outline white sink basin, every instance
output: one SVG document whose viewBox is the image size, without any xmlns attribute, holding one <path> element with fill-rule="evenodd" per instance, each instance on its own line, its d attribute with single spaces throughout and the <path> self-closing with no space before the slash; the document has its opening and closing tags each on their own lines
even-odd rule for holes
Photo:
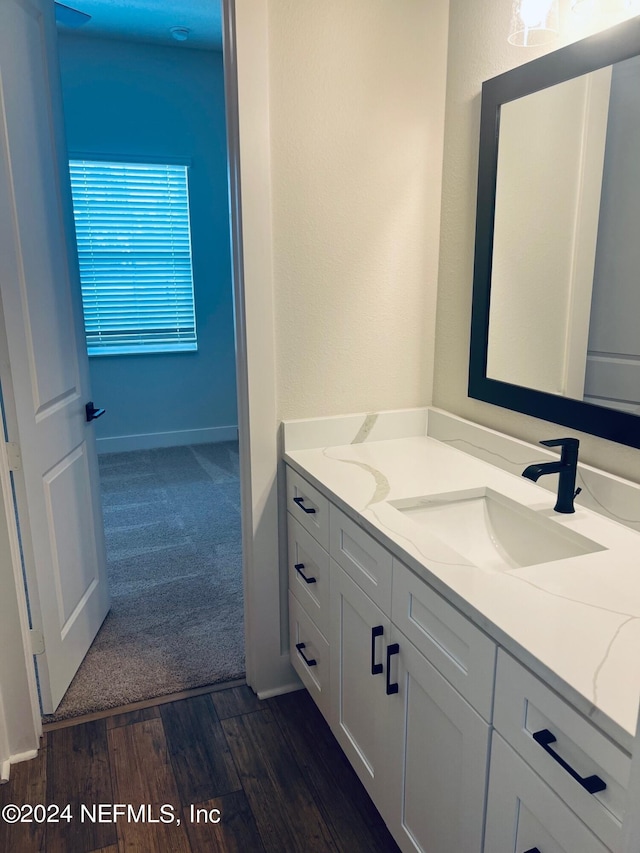
<svg viewBox="0 0 640 853">
<path fill-rule="evenodd" d="M 483 569 L 502 571 L 545 563 L 604 550 L 604 547 L 562 526 L 555 521 L 488 488 L 468 490 L 389 501 L 389 504 L 446 544 L 474 565 Z"/>
</svg>

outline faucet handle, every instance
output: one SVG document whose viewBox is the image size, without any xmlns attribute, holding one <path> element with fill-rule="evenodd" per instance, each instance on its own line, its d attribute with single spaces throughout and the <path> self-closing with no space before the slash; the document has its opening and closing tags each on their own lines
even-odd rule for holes
<svg viewBox="0 0 640 853">
<path fill-rule="evenodd" d="M 560 464 L 577 467 L 579 441 L 577 438 L 569 437 L 547 440 L 543 440 L 538 443 L 548 447 L 561 447 L 561 451 Z"/>
<path fill-rule="evenodd" d="M 544 446 L 551 447 L 575 448 L 577 450 L 579 443 L 579 439 L 572 437 L 565 437 L 565 438 L 542 440 L 539 443 Z"/>
</svg>

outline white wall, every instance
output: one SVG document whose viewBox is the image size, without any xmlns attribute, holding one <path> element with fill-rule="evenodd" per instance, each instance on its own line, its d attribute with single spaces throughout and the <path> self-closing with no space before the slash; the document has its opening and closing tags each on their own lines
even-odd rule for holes
<svg viewBox="0 0 640 853">
<path fill-rule="evenodd" d="M 557 430 L 552 424 L 524 415 L 468 398 L 467 392 L 469 338 L 472 286 L 481 84 L 487 79 L 585 35 L 602 27 L 603 21 L 581 19 L 564 7 L 562 39 L 543 48 L 525 49 L 511 46 L 507 41 L 512 5 L 511 0 L 480 0 L 471 4 L 463 0 L 451 0 L 447 89 L 440 257 L 433 403 L 454 413 L 528 441 L 553 437 Z M 640 454 L 637 450 L 572 430 L 581 439 L 581 458 L 589 464 L 635 480 L 640 480 Z"/>
<path fill-rule="evenodd" d="M 348 0 L 280 0 L 269 4 L 270 80 L 274 281 L 275 285 L 278 418 L 285 419 L 369 410 L 420 406 L 431 399 L 439 224 L 448 0 Z"/>
<path fill-rule="evenodd" d="M 238 349 L 238 395 L 245 601 L 247 682 L 263 698 L 297 683 L 297 677 L 290 664 L 287 646 L 282 643 L 281 582 L 278 519 L 278 423 L 276 411 L 276 386 L 271 192 L 268 39 L 268 0 L 223 0 L 225 35 L 225 62 L 230 158 L 235 308 Z M 234 20 L 237 37 L 234 51 Z"/>
<path fill-rule="evenodd" d="M 250 631 L 247 668 L 252 686 L 263 693 L 285 686 L 291 675 L 287 646 L 284 550 L 279 547 L 278 526 L 284 511 L 278 506 L 279 424 L 281 419 L 364 409 L 421 405 L 431 394 L 446 47 L 447 3 L 374 0 L 348 2 L 225 0 L 223 8 L 235 7 L 237 30 L 243 269 L 234 257 L 238 340 L 247 340 L 246 364 L 239 370 L 240 445 L 251 453 L 251 471 L 243 470 L 243 521 L 248 565 L 246 605 Z"/>
<path fill-rule="evenodd" d="M 112 155 L 121 158 L 187 159 L 189 163 L 189 192 L 193 271 L 198 352 L 90 357 L 93 400 L 108 411 L 95 425 L 99 450 L 120 450 L 212 440 L 235 439 L 237 422 L 232 287 L 231 283 L 228 188 L 223 66 L 221 52 L 72 36 L 59 37 L 59 51 L 68 149 L 75 154 Z"/>
</svg>

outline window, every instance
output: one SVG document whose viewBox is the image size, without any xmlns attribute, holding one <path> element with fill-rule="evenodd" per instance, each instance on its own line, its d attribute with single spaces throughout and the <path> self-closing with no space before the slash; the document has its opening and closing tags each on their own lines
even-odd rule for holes
<svg viewBox="0 0 640 853">
<path fill-rule="evenodd" d="M 70 170 L 88 355 L 192 351 L 197 349 L 189 219 L 187 166 L 171 165 L 74 160 L 70 162 Z"/>
</svg>

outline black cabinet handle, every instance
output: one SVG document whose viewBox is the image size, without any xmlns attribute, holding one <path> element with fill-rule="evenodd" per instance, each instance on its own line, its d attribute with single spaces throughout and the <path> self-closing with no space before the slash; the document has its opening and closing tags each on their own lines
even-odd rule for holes
<svg viewBox="0 0 640 853">
<path fill-rule="evenodd" d="M 556 742 L 556 738 L 548 729 L 544 729 L 532 734 L 533 739 L 574 779 L 591 794 L 599 792 L 606 789 L 606 783 L 599 776 L 595 775 L 587 777 L 582 777 L 549 746 Z"/>
<path fill-rule="evenodd" d="M 375 663 L 375 641 L 377 637 L 383 637 L 383 626 L 378 626 L 372 627 L 371 632 L 371 674 L 375 675 L 383 673 L 383 667 L 382 663 Z"/>
<path fill-rule="evenodd" d="M 316 583 L 316 577 L 307 577 L 302 571 L 305 567 L 303 563 L 299 563 L 294 565 L 294 567 L 297 572 L 304 580 L 308 584 Z"/>
<path fill-rule="evenodd" d="M 306 643 L 296 643 L 296 649 L 308 667 L 312 667 L 318 664 L 315 659 L 311 659 L 307 658 L 302 650 L 306 647 Z"/>
<path fill-rule="evenodd" d="M 392 695 L 398 693 L 399 687 L 397 683 L 390 683 L 390 660 L 393 655 L 397 655 L 399 652 L 399 643 L 394 643 L 387 646 L 386 665 L 386 695 Z"/>
<path fill-rule="evenodd" d="M 314 508 L 302 506 L 305 499 L 304 497 L 294 497 L 293 500 L 304 512 L 308 514 L 312 514 L 316 513 L 316 509 Z"/>
<path fill-rule="evenodd" d="M 525 853 L 540 853 L 540 850 L 536 847 L 535 847 L 525 851 L 523 852 Z"/>
<path fill-rule="evenodd" d="M 86 422 L 90 422 L 104 415 L 106 410 L 103 408 L 96 408 L 92 400 L 85 405 Z"/>
</svg>

